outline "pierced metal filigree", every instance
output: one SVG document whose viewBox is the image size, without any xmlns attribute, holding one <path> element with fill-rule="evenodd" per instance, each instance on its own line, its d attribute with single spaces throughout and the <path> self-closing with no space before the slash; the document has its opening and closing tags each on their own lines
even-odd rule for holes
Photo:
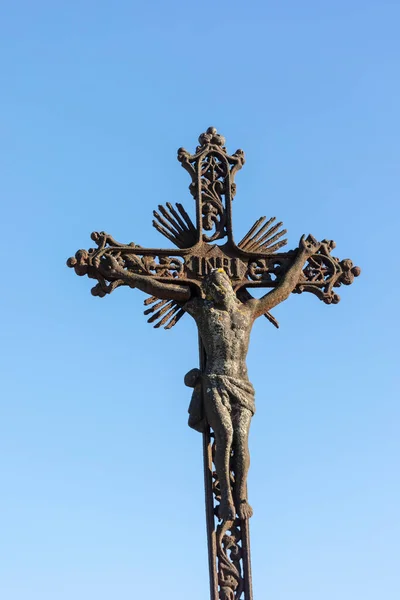
<svg viewBox="0 0 400 600">
<path fill-rule="evenodd" d="M 335 242 L 331 240 L 323 240 L 320 249 L 317 254 L 311 256 L 308 261 L 303 271 L 299 284 L 294 291 L 296 293 L 310 292 L 314 294 L 326 304 L 337 304 L 340 300 L 340 296 L 332 289 L 345 285 L 349 285 L 353 283 L 354 279 L 360 275 L 361 269 L 353 264 L 350 259 L 341 260 L 329 254 L 336 246 Z"/>
<path fill-rule="evenodd" d="M 218 600 L 251 600 L 251 586 L 246 575 L 250 568 L 250 552 L 248 538 L 248 521 L 242 521 L 237 515 L 234 521 L 222 521 L 219 517 L 219 508 L 221 497 L 219 482 L 215 466 L 215 438 L 213 432 L 207 432 L 211 449 L 209 456 L 209 468 L 212 475 L 212 489 L 214 518 L 220 522 L 215 526 L 216 546 L 216 556 L 218 563 L 218 570 L 216 580 L 218 588 Z M 231 483 L 233 494 L 235 483 L 235 473 L 231 467 Z"/>
<path fill-rule="evenodd" d="M 211 127 L 204 133 L 200 135 L 199 140 L 200 145 L 196 148 L 196 152 L 193 156 L 183 148 L 178 149 L 178 159 L 191 176 L 192 182 L 189 189 L 196 201 L 197 209 L 197 228 L 202 240 L 206 242 L 211 242 L 227 237 L 232 239 L 231 204 L 236 192 L 236 186 L 234 182 L 235 173 L 242 167 L 245 161 L 243 150 L 238 150 L 232 155 L 228 155 L 225 145 L 225 138 L 218 134 L 216 129 Z"/>
<path fill-rule="evenodd" d="M 103 297 L 122 285 L 129 285 L 123 276 L 128 272 L 136 275 L 152 277 L 162 280 L 178 279 L 183 275 L 184 265 L 182 258 L 165 255 L 162 250 L 158 256 L 133 243 L 126 245 L 121 244 L 108 234 L 104 232 L 92 232 L 91 239 L 96 242 L 98 247 L 87 250 L 80 250 L 72 257 L 68 259 L 67 266 L 72 267 L 79 276 L 88 275 L 89 278 L 98 279 L 98 284 L 91 289 L 93 296 Z M 121 272 L 118 278 L 117 268 Z"/>
</svg>

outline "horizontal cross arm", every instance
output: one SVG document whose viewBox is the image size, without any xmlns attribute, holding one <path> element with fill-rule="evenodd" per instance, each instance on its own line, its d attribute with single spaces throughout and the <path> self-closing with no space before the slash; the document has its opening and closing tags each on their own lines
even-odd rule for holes
<svg viewBox="0 0 400 600">
<path fill-rule="evenodd" d="M 137 288 L 144 292 L 162 299 L 174 300 L 178 302 L 185 302 L 191 298 L 191 291 L 189 285 L 180 285 L 176 283 L 180 273 L 182 273 L 184 264 L 180 257 L 164 255 L 158 256 L 144 254 L 141 248 L 133 244 L 126 246 L 117 243 L 107 234 L 101 234 L 93 233 L 92 238 L 98 243 L 98 248 L 86 250 L 82 249 L 77 251 L 74 257 L 68 259 L 67 264 L 80 276 L 86 275 L 90 278 L 97 279 L 98 283 L 92 290 L 93 295 L 103 297 L 118 287 L 125 285 L 133 288 Z"/>
<path fill-rule="evenodd" d="M 342 260 L 331 255 L 331 251 L 337 246 L 334 241 L 324 239 L 315 246 L 316 250 L 307 257 L 297 275 L 296 281 L 291 280 L 290 285 L 294 284 L 292 293 L 311 292 L 326 304 L 336 304 L 341 300 L 335 289 L 344 285 L 349 285 L 361 274 L 361 269 L 353 264 L 351 260 L 347 258 Z M 283 293 L 282 284 L 295 261 L 299 250 L 293 250 L 288 252 L 269 254 L 254 254 L 254 258 L 247 257 L 247 268 L 245 281 L 240 282 L 236 289 L 240 289 L 245 285 L 248 289 L 262 287 L 274 289 L 274 296 L 269 296 L 268 303 L 274 301 L 274 297 Z"/>
</svg>

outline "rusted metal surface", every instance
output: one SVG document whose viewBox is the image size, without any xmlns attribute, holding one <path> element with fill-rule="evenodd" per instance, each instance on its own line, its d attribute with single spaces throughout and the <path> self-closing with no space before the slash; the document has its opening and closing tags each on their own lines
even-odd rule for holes
<svg viewBox="0 0 400 600">
<path fill-rule="evenodd" d="M 79 251 L 66 262 L 79 275 L 85 275 L 98 281 L 92 290 L 93 295 L 102 297 L 122 286 L 137 288 L 149 295 L 145 303 L 149 324 L 170 329 L 187 313 L 196 320 L 200 341 L 200 369 L 194 369 L 186 375 L 185 382 L 193 391 L 189 412 L 189 425 L 203 434 L 204 469 L 211 600 L 253 600 L 251 577 L 249 522 L 252 512 L 247 493 L 247 475 L 249 464 L 248 438 L 251 419 L 255 411 L 254 390 L 247 376 L 246 359 L 252 325 L 259 316 L 265 315 L 272 324 L 279 326 L 270 311 L 292 293 L 310 292 L 327 304 L 336 304 L 340 299 L 336 291 L 341 285 L 350 285 L 361 272 L 349 259 L 341 260 L 331 255 L 335 242 L 302 236 L 296 249 L 280 252 L 287 242 L 282 223 L 261 216 L 237 245 L 234 240 L 232 226 L 232 202 L 236 194 L 235 175 L 245 162 L 243 150 L 237 150 L 232 156 L 227 153 L 224 138 L 210 127 L 200 138 L 195 153 L 191 154 L 182 148 L 178 150 L 178 159 L 191 176 L 190 191 L 195 201 L 195 224 L 182 204 L 159 206 L 154 213 L 153 226 L 177 248 L 143 248 L 135 243 L 121 244 L 104 232 L 91 234 L 97 247 Z M 262 287 L 268 291 L 261 299 L 254 299 L 249 290 Z"/>
</svg>

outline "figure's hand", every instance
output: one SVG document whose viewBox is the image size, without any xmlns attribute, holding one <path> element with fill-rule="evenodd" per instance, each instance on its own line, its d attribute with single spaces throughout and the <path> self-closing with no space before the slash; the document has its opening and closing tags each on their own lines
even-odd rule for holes
<svg viewBox="0 0 400 600">
<path fill-rule="evenodd" d="M 321 243 L 316 240 L 310 233 L 306 238 L 304 234 L 301 238 L 299 245 L 300 251 L 307 255 L 307 258 L 313 254 L 317 253 L 321 246 Z"/>
<path fill-rule="evenodd" d="M 115 255 L 111 254 L 104 255 L 101 265 L 104 266 L 103 273 L 106 278 L 113 280 L 119 279 L 124 281 L 132 289 L 137 287 L 135 278 L 138 276 L 131 271 L 126 268 L 126 264 L 123 258 L 119 254 Z"/>
<path fill-rule="evenodd" d="M 120 256 L 115 256 L 110 253 L 102 256 L 98 261 L 97 267 L 101 270 L 102 274 L 107 278 L 120 278 L 124 271 L 123 261 Z"/>
</svg>

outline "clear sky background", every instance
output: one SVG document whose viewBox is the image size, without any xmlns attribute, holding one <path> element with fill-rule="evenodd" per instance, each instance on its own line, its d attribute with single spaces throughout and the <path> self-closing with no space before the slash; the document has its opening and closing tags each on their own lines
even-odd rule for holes
<svg viewBox="0 0 400 600">
<path fill-rule="evenodd" d="M 6 600 L 207 600 L 208 582 L 203 496 L 201 437 L 186 426 L 190 391 L 182 385 L 185 372 L 198 365 L 196 330 L 188 316 L 172 331 L 154 330 L 145 322 L 141 292 L 121 289 L 101 300 L 90 295 L 91 280 L 78 278 L 64 263 L 79 248 L 91 247 L 90 231 L 106 230 L 119 240 L 151 247 L 165 242 L 151 226 L 152 212 L 159 202 L 180 201 L 192 212 L 188 175 L 175 159 L 178 146 L 194 150 L 198 135 L 212 124 L 226 136 L 229 151 L 244 148 L 248 162 L 238 175 L 233 217 L 237 240 L 260 215 L 278 216 L 289 230 L 289 247 L 296 247 L 302 232 L 337 240 L 336 255 L 353 259 L 364 271 L 350 288 L 341 288 L 342 303 L 328 307 L 310 295 L 294 296 L 273 312 L 282 325 L 278 332 L 264 318 L 255 325 L 247 366 L 256 390 L 257 412 L 252 425 L 250 495 L 255 514 L 251 522 L 255 600 L 397 600 L 400 596 L 399 553 L 400 545 L 398 308 L 399 296 L 399 104 L 400 4 L 394 0 L 165 2 L 4 0 L 0 8 L 0 124 L 2 244 L 0 469 L 0 596 Z"/>
</svg>

